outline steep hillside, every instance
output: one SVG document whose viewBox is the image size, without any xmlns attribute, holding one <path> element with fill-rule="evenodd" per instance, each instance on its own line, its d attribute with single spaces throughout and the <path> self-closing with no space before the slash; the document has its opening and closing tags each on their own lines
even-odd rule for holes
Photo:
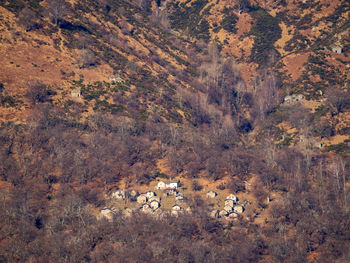
<svg viewBox="0 0 350 263">
<path fill-rule="evenodd" d="M 43 0 L 0 0 L 0 53 L 2 64 L 0 75 L 0 261 L 13 262 L 74 262 L 346 262 L 349 257 L 350 151 L 349 41 L 350 7 L 348 1 L 300 1 L 284 0 L 271 2 L 247 0 Z M 159 183 L 170 184 L 179 183 L 177 191 L 158 189 Z M 151 203 L 152 198 L 160 204 Z"/>
<path fill-rule="evenodd" d="M 223 1 L 150 2 L 144 1 L 129 4 L 112 1 L 93 3 L 86 1 L 61 5 L 59 14 L 55 14 L 55 4 L 35 1 L 9 3 L 5 1 L 2 10 L 2 46 L 3 68 L 1 80 L 7 96 L 3 104 L 16 105 L 21 108 L 20 112 L 8 107 L 3 109 L 2 120 L 21 120 L 30 106 L 26 100 L 27 86 L 38 80 L 53 87 L 55 101 L 62 103 L 70 100 L 70 90 L 81 80 L 86 84 L 97 82 L 110 82 L 111 77 L 118 76 L 124 80 L 126 88 L 137 92 L 125 93 L 137 97 L 148 94 L 139 100 L 143 112 L 158 111 L 163 116 L 176 122 L 190 120 L 188 110 L 174 101 L 174 95 L 167 96 L 172 102 L 166 106 L 154 99 L 164 92 L 174 94 L 182 90 L 200 90 L 205 93 L 216 93 L 223 80 L 219 77 L 231 58 L 237 76 L 227 85 L 234 85 L 235 92 L 248 94 L 261 104 L 272 104 L 263 111 L 275 111 L 285 95 L 302 94 L 305 98 L 302 104 L 313 111 L 317 108 L 325 115 L 329 114 L 337 120 L 330 125 L 334 130 L 331 135 L 345 132 L 347 116 L 334 116 L 334 105 L 325 105 L 331 90 L 348 91 L 348 72 L 349 6 L 345 3 L 321 1 L 317 4 L 284 2 L 271 4 L 243 1 L 238 3 Z M 272 78 L 278 94 L 271 102 L 263 102 L 269 91 L 261 91 L 267 75 Z M 86 109 L 100 107 L 102 102 L 110 110 L 124 107 L 112 100 L 113 93 L 109 92 L 109 99 L 103 98 L 97 103 L 90 102 Z M 254 110 L 242 110 L 242 115 L 254 123 Z M 206 103 L 216 106 L 213 100 L 219 100 L 215 94 Z M 341 48 L 341 54 L 335 53 L 336 47 Z M 220 114 L 227 115 L 222 108 Z M 322 134 L 316 138 L 320 142 Z M 322 142 L 325 146 L 330 140 Z M 214 44 L 207 47 L 209 41 Z"/>
</svg>

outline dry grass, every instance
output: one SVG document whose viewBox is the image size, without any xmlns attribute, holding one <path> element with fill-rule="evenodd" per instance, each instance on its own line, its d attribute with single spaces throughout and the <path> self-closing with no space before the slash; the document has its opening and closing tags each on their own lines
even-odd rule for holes
<svg viewBox="0 0 350 263">
<path fill-rule="evenodd" d="M 290 40 L 293 36 L 293 27 L 289 27 L 284 23 L 283 22 L 279 24 L 282 30 L 282 34 L 281 38 L 277 41 L 276 40 L 275 46 L 279 53 L 283 56 L 287 54 L 287 53 L 284 49 L 286 42 Z M 292 30 L 291 33 L 290 32 L 289 34 L 290 30 Z"/>
<path fill-rule="evenodd" d="M 350 136 L 348 135 L 338 135 L 340 134 L 327 138 L 323 138 L 322 140 L 322 143 L 326 146 L 339 144 L 344 142 L 345 140 L 349 140 L 350 138 Z"/>
<path fill-rule="evenodd" d="M 285 69 L 287 70 L 287 74 L 290 74 L 293 81 L 297 80 L 300 77 L 304 69 L 304 65 L 303 65 L 307 60 L 310 54 L 309 52 L 306 53 L 292 54 L 284 58 L 283 57 L 283 62 L 286 66 Z"/>
<path fill-rule="evenodd" d="M 310 109 L 312 113 L 315 112 L 316 109 L 322 105 L 322 102 L 313 100 L 302 100 L 301 103 L 305 107 Z"/>
</svg>

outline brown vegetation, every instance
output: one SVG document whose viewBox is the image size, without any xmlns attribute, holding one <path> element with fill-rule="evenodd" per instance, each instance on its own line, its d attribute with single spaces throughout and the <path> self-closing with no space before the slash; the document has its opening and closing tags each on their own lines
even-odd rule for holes
<svg viewBox="0 0 350 263">
<path fill-rule="evenodd" d="M 164 10 L 165 1 L 111 1 L 107 0 L 61 1 L 16 0 L 0 2 L 1 57 L 3 62 L 0 81 L 0 262 L 296 262 L 345 262 L 349 256 L 349 136 L 348 119 L 349 103 L 347 74 L 337 68 L 338 63 L 344 69 L 349 46 L 343 43 L 343 53 L 331 60 L 332 52 L 326 50 L 346 28 L 348 5 L 337 1 L 327 6 L 326 0 L 314 5 L 284 1 L 277 3 L 239 1 L 238 5 L 224 1 L 168 1 Z M 133 187 L 139 190 L 148 189 L 159 178 L 179 178 L 186 182 L 186 197 L 192 212 L 177 217 L 169 215 L 157 218 L 136 212 L 128 218 L 122 215 L 122 210 L 112 212 L 114 220 L 98 220 L 95 215 L 109 203 L 106 197 L 113 189 Z M 248 205 L 247 211 L 232 221 L 211 218 L 209 214 L 215 204 L 205 199 L 207 190 L 223 191 L 217 198 L 223 198 L 223 193 L 238 193 Z M 303 99 L 292 104 L 283 103 L 283 97 L 293 94 L 304 94 Z M 314 27 L 324 24 L 322 36 L 312 30 L 305 31 L 305 25 L 312 22 Z M 324 147 L 319 143 L 339 137 L 343 140 Z M 318 21 L 308 15 L 317 9 L 323 10 Z M 283 45 L 274 50 L 282 30 Z M 81 97 L 75 101 L 71 94 L 76 89 Z M 301 105 L 317 105 L 310 108 Z"/>
</svg>

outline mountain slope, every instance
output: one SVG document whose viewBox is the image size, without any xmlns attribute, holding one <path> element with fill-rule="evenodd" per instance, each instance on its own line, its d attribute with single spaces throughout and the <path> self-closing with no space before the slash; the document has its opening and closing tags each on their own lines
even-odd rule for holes
<svg viewBox="0 0 350 263">
<path fill-rule="evenodd" d="M 349 255 L 349 106 L 349 4 L 345 1 L 282 1 L 132 0 L 65 0 L 0 0 L 0 38 L 2 65 L 0 73 L 0 261 L 9 262 L 45 261 L 62 262 L 286 262 L 345 262 Z M 184 212 L 170 213 L 176 199 L 156 190 L 162 207 L 149 215 L 131 196 L 120 201 L 113 199 L 116 190 L 144 193 L 153 189 L 159 181 L 174 179 L 181 181 L 179 203 Z M 238 205 L 245 212 L 218 216 L 229 193 L 239 197 Z M 215 199 L 207 199 L 207 191 L 217 191 Z"/>
</svg>

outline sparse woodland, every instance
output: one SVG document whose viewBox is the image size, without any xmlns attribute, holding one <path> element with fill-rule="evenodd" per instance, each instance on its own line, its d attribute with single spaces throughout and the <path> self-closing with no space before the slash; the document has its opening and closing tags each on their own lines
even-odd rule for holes
<svg viewBox="0 0 350 263">
<path fill-rule="evenodd" d="M 341 1 L 324 18 L 330 25 L 324 36 L 298 37 L 311 18 L 293 16 L 288 13 L 295 3 L 283 1 L 266 6 L 258 1 L 188 1 L 114 0 L 82 1 L 0 0 L 1 26 L 1 46 L 14 46 L 23 41 L 30 45 L 47 46 L 62 56 L 53 61 L 59 64 L 64 55 L 73 59 L 56 71 L 60 82 L 54 84 L 42 78 L 32 79 L 20 84 L 0 78 L 0 191 L 0 262 L 348 262 L 350 258 L 350 212 L 349 113 L 350 103 L 348 73 L 340 68 L 349 57 L 349 44 L 344 41 L 342 58 L 328 59 L 324 46 L 329 46 L 337 35 L 349 30 L 349 5 Z M 160 159 L 167 164 L 166 178 L 180 177 L 192 180 L 193 195 L 189 201 L 194 212 L 177 217 L 169 216 L 156 218 L 137 211 L 128 219 L 119 212 L 115 213 L 113 221 L 96 219 L 96 212 L 106 207 L 106 196 L 121 185 L 148 185 L 161 175 L 158 165 Z M 244 214 L 232 223 L 209 217 L 210 206 L 200 196 L 201 186 L 197 181 L 204 177 L 211 182 L 226 181 L 221 187 L 234 193 L 247 192 L 246 182 L 251 182 L 250 191 L 255 213 Z M 298 77 L 286 73 L 283 57 L 275 43 L 282 35 L 281 22 L 296 27 L 285 45 L 286 52 L 313 52 L 303 65 L 305 69 Z M 232 40 L 215 38 L 215 33 L 239 34 L 240 19 L 247 16 L 251 19 L 252 29 L 239 37 L 253 40 L 250 55 L 239 57 L 224 50 Z M 88 74 L 101 74 L 103 66 L 112 72 L 104 80 L 88 81 Z M 284 102 L 285 96 L 303 93 L 304 101 L 288 104 Z M 321 1 L 314 7 L 305 2 L 303 8 L 328 10 L 331 1 Z M 345 140 L 320 147 L 315 146 L 336 136 L 348 136 Z M 45 76 L 49 70 L 30 61 L 30 68 Z M 211 20 L 215 9 L 225 4 L 219 22 Z M 69 94 L 75 88 L 82 93 L 78 100 Z M 14 63 L 7 64 L 18 70 L 27 66 Z M 311 109 L 305 101 L 317 101 L 317 107 Z M 262 212 L 268 215 L 263 222 L 256 220 Z M 248 80 L 244 68 L 253 64 Z M 266 203 L 272 192 L 279 197 Z M 120 77 L 120 81 L 107 80 L 113 75 Z M 43 42 L 51 38 L 52 43 L 38 43 L 41 35 Z M 280 10 L 274 17 L 270 14 L 272 10 Z M 17 18 L 11 22 L 8 13 Z M 324 23 L 320 18 L 315 24 Z"/>
</svg>

